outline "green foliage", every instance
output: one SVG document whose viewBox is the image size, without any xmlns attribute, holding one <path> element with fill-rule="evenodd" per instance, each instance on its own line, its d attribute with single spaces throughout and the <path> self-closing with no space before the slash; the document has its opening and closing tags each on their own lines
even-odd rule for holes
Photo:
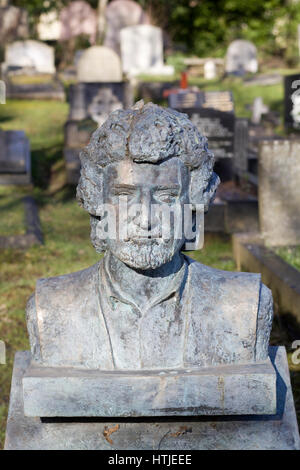
<svg viewBox="0 0 300 470">
<path fill-rule="evenodd" d="M 268 54 L 277 55 L 287 60 L 289 64 L 295 63 L 298 57 L 297 46 L 297 25 L 300 21 L 300 2 L 289 0 L 198 0 L 152 0 L 148 1 L 139 0 L 139 3 L 150 11 L 156 22 L 166 30 L 173 40 L 176 46 L 181 45 L 181 49 L 190 54 L 218 57 L 224 55 L 229 44 L 232 40 L 240 38 L 253 41 L 259 49 L 262 54 Z"/>
<path fill-rule="evenodd" d="M 220 57 L 224 55 L 229 44 L 234 39 L 241 38 L 253 41 L 259 49 L 261 55 L 275 55 L 286 60 L 289 65 L 295 64 L 298 59 L 297 40 L 297 26 L 300 22 L 300 2 L 293 0 L 170 0 L 136 0 L 150 15 L 153 22 L 163 28 L 167 34 L 173 41 L 176 50 L 200 56 L 207 56 Z M 13 4 L 27 9 L 33 34 L 40 14 L 55 9 L 59 10 L 71 0 L 49 0 L 45 2 L 38 0 L 15 0 Z M 96 9 L 98 5 L 98 0 L 87 0 L 90 5 Z"/>
</svg>

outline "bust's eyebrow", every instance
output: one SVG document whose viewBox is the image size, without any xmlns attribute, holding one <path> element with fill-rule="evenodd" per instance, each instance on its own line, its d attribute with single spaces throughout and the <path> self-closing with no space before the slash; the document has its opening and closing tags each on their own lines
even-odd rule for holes
<svg viewBox="0 0 300 470">
<path fill-rule="evenodd" d="M 167 186 L 163 185 L 159 185 L 154 188 L 157 190 L 177 190 L 179 191 L 181 187 L 180 186 L 180 185 L 175 184 L 173 185 Z"/>
<path fill-rule="evenodd" d="M 114 187 L 116 189 L 127 189 L 134 190 L 138 187 L 137 186 L 126 184 L 114 184 L 113 188 Z"/>
</svg>

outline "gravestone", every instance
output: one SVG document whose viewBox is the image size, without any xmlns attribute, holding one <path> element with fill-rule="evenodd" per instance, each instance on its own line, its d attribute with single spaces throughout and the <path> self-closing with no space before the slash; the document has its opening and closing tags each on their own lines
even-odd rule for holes
<svg viewBox="0 0 300 470">
<path fill-rule="evenodd" d="M 28 37 L 29 32 L 28 29 L 28 15 L 26 10 L 10 5 L 0 5 L 0 41 L 1 45 L 14 41 L 17 39 L 24 38 Z"/>
<path fill-rule="evenodd" d="M 123 71 L 129 75 L 148 74 L 159 74 L 174 75 L 174 68 L 163 64 L 163 43 L 162 30 L 156 26 L 148 25 L 138 25 L 124 28 L 120 31 L 121 43 L 121 52 Z"/>
<path fill-rule="evenodd" d="M 234 168 L 235 174 L 241 177 L 245 177 L 248 172 L 248 154 L 249 132 L 249 124 L 248 119 L 244 118 L 235 118 L 234 141 Z"/>
<path fill-rule="evenodd" d="M 96 40 L 97 20 L 96 12 L 87 2 L 78 0 L 79 1 L 73 1 L 62 9 L 59 15 L 59 21 L 61 25 L 60 32 L 60 41 L 66 41 L 82 35 L 86 35 L 89 39 L 90 43 L 94 44 Z"/>
<path fill-rule="evenodd" d="M 91 83 L 100 82 L 122 82 L 122 69 L 120 60 L 117 54 L 110 48 L 102 46 L 92 46 L 84 51 L 80 56 L 77 65 L 77 78 L 78 82 L 93 82 Z"/>
<path fill-rule="evenodd" d="M 259 166 L 258 170 L 259 180 L 259 207 L 260 229 L 266 245 L 273 246 L 296 245 L 300 244 L 300 214 L 299 210 L 300 202 L 300 176 L 299 165 L 300 141 L 284 140 L 266 140 L 261 143 L 259 155 Z"/>
<path fill-rule="evenodd" d="M 55 41 L 59 40 L 61 33 L 61 23 L 59 20 L 57 11 L 49 11 L 51 12 L 41 14 L 39 20 L 37 27 L 38 36 L 41 41 Z"/>
<path fill-rule="evenodd" d="M 27 40 L 25 41 L 17 41 L 6 46 L 5 51 L 5 61 L 2 65 L 2 74 L 7 86 L 7 97 L 15 99 L 51 99 L 64 100 L 64 89 L 62 85 L 55 75 L 54 48 L 36 40 Z"/>
<path fill-rule="evenodd" d="M 207 60 L 204 64 L 203 68 L 204 70 L 204 78 L 208 80 L 214 79 L 217 78 L 217 68 L 216 63 L 212 60 Z"/>
<path fill-rule="evenodd" d="M 300 130 L 300 74 L 295 74 L 291 75 L 285 76 L 284 81 L 284 124 L 287 129 L 296 130 Z"/>
<path fill-rule="evenodd" d="M 23 131 L 6 131 L 0 130 L 0 184 L 6 185 L 7 184 L 25 185 L 31 183 L 31 158 L 29 141 Z"/>
<path fill-rule="evenodd" d="M 17 353 L 13 375 L 5 445 L 5 449 L 183 449 L 300 449 L 300 442 L 285 350 L 281 347 L 268 348 L 273 315 L 271 291 L 262 284 L 259 274 L 221 271 L 194 261 L 180 251 L 191 236 L 178 231 L 183 219 L 170 222 L 168 240 L 163 238 L 164 224 L 161 218 L 149 221 L 150 205 L 143 203 L 154 197 L 160 210 L 167 205 L 184 213 L 185 202 L 189 200 L 193 208 L 198 204 L 208 209 L 220 180 L 213 171 L 213 155 L 208 148 L 207 141 L 185 115 L 148 103 L 138 102 L 132 109 L 113 112 L 104 125 L 94 133 L 89 144 L 81 154 L 82 170 L 77 192 L 78 201 L 90 216 L 92 242 L 96 250 L 106 254 L 95 265 L 75 273 L 39 280 L 34 293 L 28 301 L 26 314 L 31 350 Z M 115 219 L 117 226 L 128 230 L 125 238 L 108 230 L 103 238 L 102 224 L 111 224 L 104 216 L 109 207 L 116 209 L 124 192 L 143 205 L 134 218 L 126 212 L 123 220 Z"/>
<path fill-rule="evenodd" d="M 102 125 L 112 111 L 128 107 L 132 104 L 132 92 L 130 84 L 124 81 L 119 82 L 97 83 L 79 83 L 75 85 L 71 85 L 69 90 L 70 112 L 64 130 L 64 156 L 66 164 L 67 174 L 67 181 L 72 184 L 77 184 L 79 178 L 80 166 L 79 154 L 81 149 L 87 144 L 92 133 L 98 125 Z"/>
<path fill-rule="evenodd" d="M 183 64 L 186 66 L 188 74 L 191 76 L 203 76 L 207 79 L 211 79 L 222 76 L 224 73 L 224 66 L 225 60 L 222 58 L 206 58 L 192 57 L 188 57 L 183 59 Z"/>
<path fill-rule="evenodd" d="M 226 57 L 226 64 L 225 69 L 227 74 L 243 75 L 247 73 L 256 73 L 258 69 L 257 52 L 255 45 L 249 41 L 245 40 L 234 40 L 229 46 L 227 50 Z"/>
<path fill-rule="evenodd" d="M 104 45 L 113 49 L 116 53 L 121 54 L 120 47 L 120 31 L 127 26 L 132 26 L 142 24 L 148 24 L 149 20 L 148 16 L 139 4 L 131 0 L 115 0 L 107 4 L 105 15 L 106 19 L 106 28 L 104 41 Z"/>
<path fill-rule="evenodd" d="M 268 111 L 269 113 L 269 107 L 264 104 L 263 101 L 262 97 L 256 97 L 254 100 L 252 107 L 252 115 L 251 119 L 252 123 L 257 125 L 260 124 L 262 115 L 267 113 Z"/>
<path fill-rule="evenodd" d="M 211 148 L 215 156 L 216 160 L 223 159 L 232 159 L 234 155 L 234 130 L 235 120 L 233 99 L 231 93 L 226 91 L 222 92 L 204 92 L 188 90 L 177 93 L 170 94 L 168 98 L 170 107 L 187 114 L 202 134 L 206 136 L 209 140 Z"/>
<path fill-rule="evenodd" d="M 16 70 L 25 68 L 32 69 L 36 72 L 47 74 L 55 74 L 54 53 L 54 48 L 51 47 L 41 42 L 33 40 L 26 40 L 24 41 L 17 41 L 6 46 L 5 51 L 5 61 L 4 70 Z"/>
</svg>

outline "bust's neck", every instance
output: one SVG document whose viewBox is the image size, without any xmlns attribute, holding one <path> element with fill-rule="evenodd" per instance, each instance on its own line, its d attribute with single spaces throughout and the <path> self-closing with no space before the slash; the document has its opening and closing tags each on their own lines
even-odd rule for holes
<svg viewBox="0 0 300 470">
<path fill-rule="evenodd" d="M 148 304 L 151 304 L 154 298 L 163 297 L 165 290 L 167 293 L 174 282 L 177 285 L 180 272 L 184 262 L 183 256 L 178 251 L 170 261 L 155 269 L 142 270 L 133 268 L 121 261 L 110 252 L 105 255 L 107 264 L 106 264 L 112 282 L 116 290 L 121 292 L 140 308 Z M 182 271 L 182 279 L 184 274 Z"/>
</svg>

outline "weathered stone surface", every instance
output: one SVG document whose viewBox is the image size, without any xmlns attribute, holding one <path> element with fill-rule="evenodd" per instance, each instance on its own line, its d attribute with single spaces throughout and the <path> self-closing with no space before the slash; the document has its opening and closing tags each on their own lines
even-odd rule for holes
<svg viewBox="0 0 300 470">
<path fill-rule="evenodd" d="M 143 10 L 139 4 L 131 0 L 115 0 L 108 3 L 105 13 L 106 21 L 106 28 L 104 41 L 104 45 L 113 49 L 120 55 L 120 32 L 124 27 L 149 23 L 149 19 L 147 14 Z"/>
<path fill-rule="evenodd" d="M 101 82 L 122 82 L 122 70 L 120 58 L 112 49 L 102 46 L 93 46 L 85 50 L 80 57 L 77 64 L 77 80 L 80 82 L 94 82 L 92 83 Z"/>
<path fill-rule="evenodd" d="M 156 450 L 230 449 L 253 450 L 257 449 L 272 450 L 293 450 L 300 449 L 299 435 L 289 376 L 288 365 L 284 348 L 272 347 L 269 352 L 277 372 L 277 411 L 275 415 L 267 416 L 256 416 L 216 417 L 198 417 L 142 419 L 117 419 L 113 420 L 101 419 L 84 421 L 75 419 L 45 420 L 24 416 L 22 392 L 22 377 L 30 362 L 30 352 L 17 353 L 15 361 L 5 445 L 5 449 L 74 449 L 141 450 L 145 449 Z"/>
<path fill-rule="evenodd" d="M 282 312 L 288 312 L 300 321 L 300 275 L 299 271 L 285 261 L 269 248 L 263 246 L 263 241 L 261 237 L 258 233 L 246 233 L 244 234 L 235 234 L 233 237 L 233 250 L 236 263 L 239 270 L 243 269 L 248 271 L 261 273 L 263 282 L 272 290 L 275 301 Z"/>
<path fill-rule="evenodd" d="M 17 41 L 6 46 L 5 51 L 5 64 L 4 68 L 8 70 L 12 68 L 31 68 L 40 73 L 53 74 L 55 73 L 54 55 L 54 48 L 47 45 L 41 42 L 33 40 L 26 40 L 24 41 Z"/>
<path fill-rule="evenodd" d="M 259 210 L 260 226 L 261 232 L 266 244 L 270 246 L 291 245 L 296 245 L 300 243 L 300 214 L 299 210 L 300 202 L 300 175 L 299 164 L 300 142 L 288 140 L 266 140 L 261 143 L 259 155 Z"/>
<path fill-rule="evenodd" d="M 123 71 L 131 75 L 135 75 L 143 73 L 149 74 L 167 74 L 172 75 L 174 72 L 174 67 L 163 65 L 163 45 L 162 30 L 156 26 L 148 25 L 139 25 L 135 26 L 130 26 L 122 29 L 120 33 L 121 41 L 121 52 Z"/>
<path fill-rule="evenodd" d="M 85 1 L 77 0 L 79 1 L 73 1 L 62 9 L 59 15 L 60 29 L 60 40 L 62 41 L 69 40 L 75 37 L 82 35 L 88 36 L 91 44 L 94 44 L 96 39 L 97 21 L 96 11 Z"/>
<path fill-rule="evenodd" d="M 257 55 L 257 51 L 255 45 L 249 41 L 245 40 L 234 40 L 229 46 L 227 50 L 226 59 L 226 65 L 225 69 L 227 73 L 242 75 L 248 72 L 256 73 L 258 69 Z"/>
<path fill-rule="evenodd" d="M 276 414 L 276 373 L 269 360 L 262 363 L 247 365 L 196 369 L 150 371 L 146 371 L 140 374 L 134 373 L 117 373 L 93 371 L 84 371 L 72 368 L 47 368 L 32 366 L 27 370 L 23 378 L 24 416 L 63 417 L 89 416 L 95 417 L 178 416 L 264 414 Z"/>
<path fill-rule="evenodd" d="M 206 141 L 185 115 L 150 104 L 139 103 L 133 108 L 114 112 L 102 127 L 98 128 L 81 156 L 82 168 L 77 197 L 91 216 L 92 241 L 97 251 L 106 251 L 103 260 L 90 268 L 74 274 L 39 281 L 35 295 L 28 304 L 28 324 L 34 360 L 42 366 L 76 367 L 106 370 L 147 370 L 176 369 L 256 362 L 267 359 L 268 340 L 272 321 L 272 305 L 270 292 L 261 284 L 259 276 L 245 273 L 231 273 L 212 269 L 195 262 L 179 253 L 185 241 L 185 235 L 175 236 L 175 227 L 171 226 L 170 238 L 158 245 L 154 242 L 142 243 L 139 237 L 140 231 L 139 225 L 144 223 L 140 216 L 126 220 L 130 242 L 117 238 L 101 238 L 98 231 L 99 207 L 103 203 L 115 205 L 119 200 L 116 194 L 120 187 L 131 188 L 137 199 L 146 197 L 161 203 L 156 190 L 162 187 L 174 205 L 178 202 L 183 206 L 187 201 L 207 207 L 216 190 L 218 179 L 213 172 L 213 157 L 207 147 Z M 182 188 L 175 198 L 173 188 Z M 163 338 L 159 343 L 152 338 Z"/>
</svg>

